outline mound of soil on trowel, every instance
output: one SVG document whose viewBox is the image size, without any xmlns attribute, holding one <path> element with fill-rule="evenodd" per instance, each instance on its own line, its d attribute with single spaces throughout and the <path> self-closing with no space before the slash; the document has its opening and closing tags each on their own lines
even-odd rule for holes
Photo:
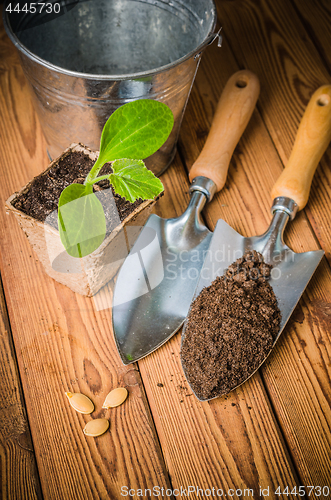
<svg viewBox="0 0 331 500">
<path fill-rule="evenodd" d="M 281 315 L 273 289 L 267 281 L 272 267 L 264 262 L 262 255 L 255 251 L 245 252 L 243 257 L 231 264 L 222 277 L 217 277 L 210 286 L 204 288 L 192 304 L 188 318 L 181 353 L 182 361 L 186 376 L 193 390 L 200 399 L 208 399 L 228 393 L 254 373 L 269 353 L 280 328 Z"/>
</svg>

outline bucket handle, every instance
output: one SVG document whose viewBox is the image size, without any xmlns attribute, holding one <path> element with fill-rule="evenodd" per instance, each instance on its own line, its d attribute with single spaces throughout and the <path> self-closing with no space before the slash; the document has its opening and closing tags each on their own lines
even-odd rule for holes
<svg viewBox="0 0 331 500">
<path fill-rule="evenodd" d="M 211 45 L 217 38 L 218 40 L 217 46 L 219 47 L 223 46 L 222 45 L 223 38 L 221 34 L 222 26 L 218 31 L 217 33 L 213 33 L 210 35 L 208 37 L 204 42 L 199 48 L 199 52 L 196 53 L 194 57 L 194 59 L 199 58 L 202 52 L 202 50 L 200 49 L 206 48 L 204 47 Z"/>
<path fill-rule="evenodd" d="M 222 26 L 218 31 L 217 33 L 214 33 L 210 35 L 210 39 L 207 43 L 207 45 L 211 45 L 217 38 L 218 40 L 217 46 L 220 47 L 222 46 L 222 44 L 223 38 L 221 34 Z"/>
</svg>

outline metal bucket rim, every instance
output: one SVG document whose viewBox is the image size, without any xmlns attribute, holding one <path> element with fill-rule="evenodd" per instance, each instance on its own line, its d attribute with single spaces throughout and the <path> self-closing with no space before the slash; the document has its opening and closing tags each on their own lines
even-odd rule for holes
<svg viewBox="0 0 331 500">
<path fill-rule="evenodd" d="M 179 65 L 183 62 L 200 53 L 205 47 L 213 42 L 217 38 L 218 34 L 214 32 L 217 20 L 217 12 L 215 0 L 211 0 L 212 4 L 212 27 L 202 43 L 189 53 L 173 62 L 163 66 L 142 72 L 121 75 L 105 75 L 85 73 L 69 70 L 53 64 L 37 56 L 22 44 L 20 40 L 12 30 L 9 20 L 8 14 L 5 8 L 7 2 L 4 3 L 3 8 L 3 17 L 4 27 L 8 36 L 18 50 L 30 59 L 46 68 L 58 73 L 64 74 L 70 77 L 81 78 L 92 80 L 104 80 L 108 81 L 129 80 L 137 79 L 151 76 L 171 69 Z"/>
</svg>

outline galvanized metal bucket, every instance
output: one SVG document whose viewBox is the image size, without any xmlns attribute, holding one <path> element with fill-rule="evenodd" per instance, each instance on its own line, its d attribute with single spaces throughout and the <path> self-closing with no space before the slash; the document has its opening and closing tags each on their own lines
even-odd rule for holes
<svg viewBox="0 0 331 500">
<path fill-rule="evenodd" d="M 98 150 L 102 127 L 114 110 L 127 102 L 142 98 L 156 99 L 167 104 L 174 114 L 175 124 L 171 135 L 163 147 L 146 161 L 147 166 L 157 175 L 161 174 L 171 162 L 176 152 L 176 144 L 183 115 L 203 49 L 215 39 L 216 8 L 213 0 L 63 0 L 59 2 L 48 2 L 48 12 L 40 10 L 40 4 L 25 4 L 37 6 L 36 12 L 9 12 L 4 9 L 4 22 L 7 33 L 19 51 L 22 67 L 31 87 L 35 105 L 47 143 L 48 152 L 51 158 L 55 158 L 73 142 L 82 142 L 94 150 Z"/>
</svg>

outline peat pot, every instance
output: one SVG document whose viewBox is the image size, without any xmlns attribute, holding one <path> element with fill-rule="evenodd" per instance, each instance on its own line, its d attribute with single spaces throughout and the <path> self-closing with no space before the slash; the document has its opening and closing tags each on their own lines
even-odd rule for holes
<svg viewBox="0 0 331 500">
<path fill-rule="evenodd" d="M 146 160 L 146 166 L 159 176 L 172 161 L 176 151 L 176 144 L 183 115 L 203 49 L 220 35 L 213 33 L 216 21 L 216 8 L 213 0 L 63 0 L 57 1 L 51 0 L 46 4 L 24 4 L 32 7 L 29 12 L 9 11 L 7 2 L 3 11 L 5 28 L 12 41 L 18 49 L 24 73 L 30 85 L 34 102 L 46 140 L 50 159 L 57 157 L 72 143 L 82 142 L 93 150 L 99 149 L 99 141 L 102 129 L 109 116 L 120 106 L 130 101 L 143 98 L 155 99 L 168 105 L 174 114 L 175 125 L 169 138 L 159 151 Z M 41 12 L 41 5 L 45 6 Z"/>
<path fill-rule="evenodd" d="M 53 180 L 60 162 L 71 153 L 85 153 L 94 163 L 97 157 L 97 153 L 80 144 L 72 144 L 60 157 L 51 162 L 47 169 L 31 181 L 18 192 L 13 194 L 6 202 L 6 211 L 14 214 L 20 226 L 23 230 L 48 275 L 57 281 L 67 286 L 73 291 L 86 296 L 93 296 L 107 283 L 115 276 L 148 217 L 156 200 L 139 201 L 134 204 L 125 203 L 129 205 L 121 219 L 111 189 L 100 190 L 100 200 L 106 210 L 111 216 L 111 223 L 103 243 L 92 253 L 82 258 L 71 257 L 66 251 L 61 241 L 57 225 L 57 209 L 53 210 L 43 222 L 25 213 L 17 203 L 20 197 L 32 189 L 36 182 L 45 176 L 50 177 L 50 184 L 57 181 L 57 177 Z"/>
</svg>

